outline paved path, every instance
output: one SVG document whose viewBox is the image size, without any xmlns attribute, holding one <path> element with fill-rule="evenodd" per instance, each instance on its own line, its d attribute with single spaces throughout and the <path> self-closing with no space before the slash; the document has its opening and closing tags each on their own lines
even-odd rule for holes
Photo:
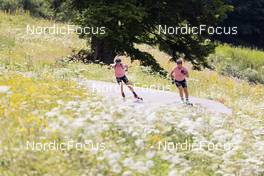
<svg viewBox="0 0 264 176">
<path fill-rule="evenodd" d="M 138 94 L 142 97 L 143 97 L 144 101 L 142 102 L 134 101 L 136 100 L 132 97 L 132 93 L 126 88 L 125 90 L 126 94 L 126 101 L 124 101 L 121 97 L 120 93 L 120 89 L 118 85 L 113 83 L 100 81 L 88 80 L 79 79 L 78 82 L 82 85 L 90 89 L 100 95 L 107 96 L 112 99 L 115 100 L 119 100 L 121 104 L 122 103 L 125 103 L 130 104 L 134 102 L 140 104 L 138 105 L 144 108 L 144 107 L 148 109 L 150 108 L 154 108 L 164 106 L 175 106 L 176 109 L 178 105 L 179 106 L 182 106 L 178 93 L 179 92 L 164 91 L 152 89 L 142 88 L 136 87 L 135 89 Z M 218 102 L 206 99 L 199 98 L 193 97 L 189 97 L 190 100 L 194 105 L 203 107 L 207 109 L 209 111 L 216 113 L 221 113 L 229 115 L 232 114 L 232 110 L 224 105 Z"/>
</svg>

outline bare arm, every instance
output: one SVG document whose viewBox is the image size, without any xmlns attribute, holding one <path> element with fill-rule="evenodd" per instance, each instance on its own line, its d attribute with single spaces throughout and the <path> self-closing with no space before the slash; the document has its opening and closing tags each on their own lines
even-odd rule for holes
<svg viewBox="0 0 264 176">
<path fill-rule="evenodd" d="M 173 78 L 173 76 L 174 68 L 173 68 L 170 73 L 169 75 L 171 78 L 172 80 Z"/>
<path fill-rule="evenodd" d="M 115 64 L 110 64 L 108 67 L 108 69 L 110 69 L 114 68 Z"/>
<path fill-rule="evenodd" d="M 188 79 L 189 77 L 189 72 L 186 68 L 185 70 L 185 75 Z"/>
<path fill-rule="evenodd" d="M 127 71 L 128 71 L 128 65 L 126 63 L 124 66 L 124 70 Z"/>
</svg>

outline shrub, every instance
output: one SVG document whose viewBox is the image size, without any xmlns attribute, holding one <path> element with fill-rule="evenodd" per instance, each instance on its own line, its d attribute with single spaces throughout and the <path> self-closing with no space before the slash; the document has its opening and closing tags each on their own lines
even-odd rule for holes
<svg viewBox="0 0 264 176">
<path fill-rule="evenodd" d="M 17 8 L 18 9 L 21 8 L 21 5 L 20 1 L 14 0 L 0 0 L 0 9 L 6 11 L 15 12 Z"/>
<path fill-rule="evenodd" d="M 12 13 L 16 12 L 16 10 L 21 9 L 25 11 L 29 11 L 32 16 L 38 17 L 42 17 L 46 18 L 51 17 L 52 13 L 52 11 L 50 7 L 50 3 L 49 1 L 41 0 L 0 0 L 0 10 L 2 10 Z"/>
<path fill-rule="evenodd" d="M 244 79 L 254 83 L 260 83 L 264 84 L 264 78 L 263 74 L 264 60 L 263 61 L 264 56 L 264 52 L 257 50 L 246 48 L 232 47 L 228 45 L 221 45 L 217 47 L 216 52 L 215 54 L 210 56 L 209 59 L 212 63 L 213 65 L 217 65 L 218 70 L 221 74 L 236 77 L 240 79 Z"/>
</svg>

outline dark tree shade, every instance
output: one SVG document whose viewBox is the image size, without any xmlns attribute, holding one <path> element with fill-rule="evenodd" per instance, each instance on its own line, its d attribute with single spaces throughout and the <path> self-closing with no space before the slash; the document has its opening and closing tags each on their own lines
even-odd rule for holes
<svg viewBox="0 0 264 176">
<path fill-rule="evenodd" d="M 228 13 L 227 18 L 224 20 L 223 25 L 228 26 L 237 26 L 238 28 L 238 35 L 232 36 L 217 36 L 215 37 L 216 39 L 224 42 L 231 43 L 237 45 L 241 45 L 253 47 L 257 47 L 263 49 L 264 49 L 264 0 L 229 0 L 229 3 L 234 6 L 234 10 L 232 12 Z"/>
<path fill-rule="evenodd" d="M 197 68 L 201 66 L 207 66 L 206 57 L 209 53 L 213 51 L 214 47 L 212 43 L 207 41 L 208 35 L 169 35 L 158 32 L 158 25 L 179 26 L 185 24 L 189 24 L 193 26 L 197 26 L 201 24 L 210 25 L 214 25 L 221 21 L 230 7 L 221 0 L 164 0 L 160 1 L 154 0 L 73 0 L 68 2 L 70 8 L 74 13 L 72 19 L 76 24 L 83 27 L 88 26 L 98 27 L 103 26 L 107 27 L 104 35 L 81 34 L 80 36 L 92 41 L 90 42 L 94 59 L 100 60 L 106 63 L 111 63 L 116 53 L 124 53 L 132 57 L 130 58 L 140 60 L 142 64 L 152 66 L 153 69 L 159 70 L 161 69 L 150 54 L 142 52 L 134 48 L 134 44 L 138 44 L 145 43 L 151 45 L 158 45 L 160 49 L 171 55 L 174 61 L 180 55 L 184 54 L 188 60 L 192 62 Z"/>
</svg>

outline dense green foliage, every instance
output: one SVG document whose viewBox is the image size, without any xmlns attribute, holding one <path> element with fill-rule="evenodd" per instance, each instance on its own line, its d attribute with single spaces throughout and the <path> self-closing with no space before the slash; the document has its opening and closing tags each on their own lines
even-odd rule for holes
<svg viewBox="0 0 264 176">
<path fill-rule="evenodd" d="M 146 99 L 145 103 L 133 103 L 131 98 L 124 102 L 121 98 L 108 96 L 101 97 L 101 92 L 109 90 L 106 86 L 97 94 L 91 89 L 84 89 L 82 83 L 81 79 L 91 79 L 114 82 L 113 70 L 108 70 L 106 65 L 56 62 L 56 59 L 72 54 L 71 50 L 78 50 L 85 47 L 85 41 L 78 38 L 75 34 L 65 37 L 61 35 L 25 35 L 24 28 L 26 24 L 45 26 L 53 25 L 54 21 L 33 18 L 27 15 L 11 15 L 0 12 L 0 121 L 0 175 L 7 176 L 38 176 L 47 175 L 51 176 L 100 175 L 125 175 L 146 176 L 175 175 L 198 176 L 234 175 L 239 174 L 244 176 L 263 175 L 263 164 L 264 152 L 263 131 L 264 85 L 251 85 L 244 81 L 240 81 L 224 76 L 220 76 L 216 72 L 207 70 L 199 71 L 190 71 L 189 88 L 191 95 L 206 98 L 224 103 L 233 110 L 233 115 L 216 114 L 199 106 L 191 107 L 177 104 L 177 96 L 171 96 L 173 103 L 155 107 L 152 112 L 153 103 L 162 103 L 161 98 Z M 173 93 L 177 87 L 172 85 L 169 81 L 155 74 L 149 74 L 148 68 L 140 66 L 136 62 L 129 65 L 129 79 L 137 85 L 160 90 L 164 86 L 171 86 Z M 186 139 L 191 142 L 199 140 L 211 142 L 221 147 L 224 143 L 232 145 L 232 150 L 212 150 L 205 146 L 199 150 L 160 150 L 158 144 L 165 141 L 177 143 L 184 143 Z M 76 147 L 71 147 L 67 150 L 39 149 L 33 149 L 27 146 L 27 142 L 37 142 L 42 144 L 53 143 L 61 144 L 72 140 L 81 143 L 91 142 L 93 148 L 81 150 Z M 150 52 L 161 63 L 168 64 L 169 56 L 152 47 L 141 45 L 139 49 Z M 252 54 L 251 58 L 263 58 L 261 52 L 256 52 L 246 49 L 241 50 Z M 105 143 L 105 150 L 96 150 L 96 145 Z M 254 59 L 254 67 L 263 62 Z M 18 29 L 14 32 L 10 36 L 10 28 Z M 62 27 L 68 24 L 56 23 Z M 149 93 L 149 89 L 141 93 Z"/>
<path fill-rule="evenodd" d="M 231 0 L 227 1 L 223 0 L 203 1 L 193 0 L 181 1 L 166 0 L 162 1 L 146 0 L 142 1 L 136 0 L 102 0 L 98 1 L 92 0 L 0 0 L 0 9 L 10 12 L 27 11 L 32 15 L 38 17 L 50 18 L 62 21 L 71 21 L 83 27 L 106 27 L 106 33 L 102 35 L 93 33 L 87 34 L 82 33 L 80 37 L 87 39 L 89 45 L 91 46 L 92 52 L 87 55 L 94 60 L 102 61 L 109 64 L 117 53 L 127 54 L 133 60 L 139 60 L 143 66 L 150 66 L 153 70 L 160 71 L 161 75 L 165 73 L 156 61 L 153 56 L 146 51 L 142 51 L 134 47 L 137 44 L 146 44 L 160 47 L 158 48 L 170 55 L 172 60 L 174 60 L 181 56 L 185 56 L 187 60 L 191 61 L 195 68 L 199 68 L 203 65 L 209 67 L 207 56 L 214 51 L 215 45 L 207 38 L 211 38 L 205 34 L 201 35 L 183 35 L 179 34 L 175 35 L 159 33 L 158 26 L 183 26 L 187 24 L 191 26 L 196 26 L 203 24 L 214 26 L 218 25 L 227 26 L 238 26 L 238 35 L 224 35 L 216 37 L 217 40 L 238 45 L 253 46 L 263 48 L 263 12 L 264 0 L 245 1 Z M 254 82 L 263 82 L 263 64 L 258 67 L 252 66 L 256 59 L 255 56 L 249 57 L 239 51 L 231 49 L 223 55 L 219 53 L 213 56 L 214 63 L 220 63 L 222 72 L 241 78 L 245 78 Z M 257 60 L 263 60 L 263 57 L 258 57 Z M 229 10 L 233 4 L 233 11 Z M 242 63 L 237 66 L 236 63 Z"/>
<path fill-rule="evenodd" d="M 264 31 L 264 1 L 262 0 L 230 0 L 230 5 L 231 3 L 234 7 L 234 11 L 228 14 L 227 18 L 224 21 L 223 25 L 228 26 L 237 26 L 238 28 L 238 35 L 232 36 L 220 36 L 216 39 L 226 42 L 238 45 L 251 46 L 260 48 L 264 49 L 264 39 L 263 35 Z"/>
<path fill-rule="evenodd" d="M 52 10 L 51 12 L 49 1 L 41 0 L 0 0 L 0 9 L 12 13 L 19 10 L 20 11 L 29 11 L 31 15 L 39 17 L 51 17 L 52 13 Z"/>
<path fill-rule="evenodd" d="M 67 11 L 67 4 L 65 0 L 0 0 L 0 9 L 7 12 L 11 13 L 20 12 L 29 12 L 32 16 L 46 18 L 50 18 L 61 21 L 68 21 L 69 19 L 69 15 L 72 13 L 69 11 Z"/>
<path fill-rule="evenodd" d="M 227 45 L 225 45 L 217 47 L 215 54 L 211 55 L 212 60 L 214 64 L 218 67 L 218 72 L 219 70 L 222 74 L 248 80 L 250 82 L 256 83 L 260 83 L 264 84 L 264 52 L 256 50 L 245 48 L 236 47 L 231 47 Z"/>
<path fill-rule="evenodd" d="M 158 29 L 159 25 L 165 25 L 174 27 L 188 24 L 192 26 L 196 26 L 201 24 L 210 25 L 214 25 L 221 21 L 226 13 L 231 7 L 222 0 L 207 1 L 189 0 L 183 0 L 179 1 L 169 0 L 160 1 L 148 0 L 143 1 L 135 0 L 117 0 L 113 1 L 107 0 L 74 0 L 69 2 L 71 8 L 77 14 L 73 16 L 73 21 L 82 27 L 89 26 L 99 27 L 106 26 L 106 32 L 104 35 L 84 34 L 80 35 L 88 39 L 92 38 L 92 51 L 97 54 L 99 50 L 101 55 L 95 54 L 95 58 L 108 63 L 112 61 L 114 55 L 119 52 L 128 54 L 133 59 L 137 59 L 141 60 L 143 64 L 154 65 L 154 69 L 159 67 L 153 61 L 155 60 L 146 53 L 142 53 L 134 48 L 134 44 L 140 44 L 145 43 L 151 45 L 158 45 L 164 51 L 171 55 L 173 60 L 184 54 L 187 60 L 191 61 L 193 65 L 197 68 L 202 65 L 207 67 L 206 56 L 213 51 L 214 46 L 211 42 L 207 42 L 208 34 L 200 35 L 174 35 L 161 33 Z"/>
</svg>

